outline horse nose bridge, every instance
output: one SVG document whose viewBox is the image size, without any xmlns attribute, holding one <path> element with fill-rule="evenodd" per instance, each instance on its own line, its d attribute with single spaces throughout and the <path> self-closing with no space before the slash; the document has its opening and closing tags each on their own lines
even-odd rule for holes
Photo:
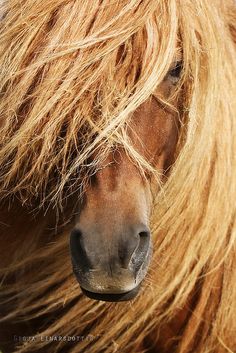
<svg viewBox="0 0 236 353">
<path fill-rule="evenodd" d="M 118 192 L 124 189 L 124 186 L 127 190 L 131 184 L 140 184 L 141 176 L 137 168 L 131 160 L 123 149 L 118 148 L 115 150 L 110 152 L 103 161 L 100 162 L 97 166 L 97 171 L 91 176 L 91 180 L 90 187 L 94 190 L 101 194 L 106 194 L 117 191 Z"/>
<path fill-rule="evenodd" d="M 96 174 L 96 183 L 90 183 L 85 191 L 85 202 L 80 214 L 80 220 L 85 223 L 92 222 L 99 224 L 103 224 L 104 227 L 112 228 L 128 221 L 131 220 L 131 223 L 147 222 L 149 216 L 151 203 L 150 191 L 148 185 L 138 176 L 127 171 L 126 175 L 120 175 L 118 171 L 109 170 L 106 167 L 107 171 L 101 171 Z"/>
</svg>

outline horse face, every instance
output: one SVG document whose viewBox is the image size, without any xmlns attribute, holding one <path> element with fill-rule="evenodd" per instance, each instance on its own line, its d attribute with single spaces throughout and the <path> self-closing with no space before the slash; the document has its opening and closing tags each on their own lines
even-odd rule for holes
<svg viewBox="0 0 236 353">
<path fill-rule="evenodd" d="M 152 178 L 144 179 L 132 161 L 122 149 L 116 149 L 107 159 L 96 174 L 92 178 L 90 184 L 85 192 L 85 202 L 75 226 L 71 234 L 71 250 L 73 270 L 84 293 L 89 297 L 100 300 L 117 301 L 132 299 L 138 292 L 140 285 L 146 274 L 152 250 L 151 239 L 149 227 L 149 219 L 152 207 L 153 197 L 159 190 Z M 154 166 L 164 177 L 166 171 L 172 162 L 177 140 L 177 131 L 178 127 L 175 110 L 164 107 L 156 98 L 152 97 L 139 108 L 133 115 L 129 131 L 130 138 L 135 149 Z M 173 91 L 176 80 L 176 73 L 173 68 L 158 88 L 157 96 L 168 99 Z M 178 110 L 178 97 L 170 102 Z"/>
</svg>

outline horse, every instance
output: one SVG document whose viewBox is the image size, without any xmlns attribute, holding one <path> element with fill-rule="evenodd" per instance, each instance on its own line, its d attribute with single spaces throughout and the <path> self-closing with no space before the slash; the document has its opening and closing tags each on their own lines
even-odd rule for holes
<svg viewBox="0 0 236 353">
<path fill-rule="evenodd" d="M 50 352 L 80 352 L 218 353 L 235 352 L 236 272 L 236 165 L 235 76 L 236 8 L 234 0 L 168 0 L 96 0 L 92 1 L 66 0 L 24 1 L 6 0 L 1 3 L 0 54 L 0 238 L 1 289 L 0 294 L 0 349 L 3 353 Z"/>
</svg>

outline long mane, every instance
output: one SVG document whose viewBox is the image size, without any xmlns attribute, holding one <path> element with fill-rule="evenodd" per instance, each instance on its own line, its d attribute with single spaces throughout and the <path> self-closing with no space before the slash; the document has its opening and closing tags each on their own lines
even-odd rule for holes
<svg viewBox="0 0 236 353">
<path fill-rule="evenodd" d="M 67 194 L 77 192 L 79 196 L 87 175 L 96 171 L 96 161 L 90 162 L 94 151 L 99 147 L 101 160 L 117 144 L 122 145 L 141 170 L 147 169 L 154 173 L 153 168 L 131 146 L 126 135 L 126 129 L 133 112 L 153 94 L 167 72 L 179 46 L 183 56 L 182 78 L 177 88 L 184 98 L 181 120 L 180 137 L 176 159 L 169 178 L 162 191 L 157 197 L 152 218 L 152 231 L 154 242 L 154 252 L 149 275 L 138 298 L 133 303 L 117 304 L 95 303 L 81 296 L 71 272 L 68 245 L 68 228 L 50 236 L 50 243 L 46 244 L 39 239 L 47 234 L 39 212 L 35 233 L 27 229 L 28 237 L 12 264 L 1 270 L 4 277 L 20 273 L 18 284 L 2 287 L 2 301 L 13 308 L 2 320 L 32 320 L 49 318 L 37 336 L 91 334 L 95 340 L 84 339 L 70 346 L 70 352 L 138 352 L 144 339 L 151 333 L 157 338 L 161 329 L 188 303 L 189 297 L 194 297 L 194 306 L 181 333 L 181 337 L 176 338 L 176 352 L 183 353 L 232 352 L 236 350 L 235 332 L 236 292 L 236 159 L 236 122 L 235 118 L 236 66 L 235 33 L 236 13 L 234 1 L 206 0 L 183 1 L 177 0 L 64 1 L 60 0 L 34 1 L 7 0 L 1 5 L 3 17 L 0 32 L 0 194 L 3 201 L 19 199 L 22 204 L 37 200 L 40 206 L 49 200 L 62 206 Z M 17 352 L 32 352 L 52 343 L 38 339 L 26 345 L 19 346 Z M 60 350 L 65 341 L 53 342 L 53 350 Z"/>
</svg>

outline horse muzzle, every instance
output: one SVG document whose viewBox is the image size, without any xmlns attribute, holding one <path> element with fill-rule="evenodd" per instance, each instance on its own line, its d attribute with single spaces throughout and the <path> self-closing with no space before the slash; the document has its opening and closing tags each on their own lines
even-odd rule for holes
<svg viewBox="0 0 236 353">
<path fill-rule="evenodd" d="M 70 246 L 73 270 L 84 294 L 93 299 L 107 301 L 123 301 L 132 299 L 139 293 L 140 285 L 146 274 L 151 254 L 151 246 L 150 233 L 147 227 L 142 225 L 130 227 L 120 236 L 101 236 L 97 230 L 97 234 L 80 229 L 78 227 L 73 230 L 70 237 Z"/>
</svg>

